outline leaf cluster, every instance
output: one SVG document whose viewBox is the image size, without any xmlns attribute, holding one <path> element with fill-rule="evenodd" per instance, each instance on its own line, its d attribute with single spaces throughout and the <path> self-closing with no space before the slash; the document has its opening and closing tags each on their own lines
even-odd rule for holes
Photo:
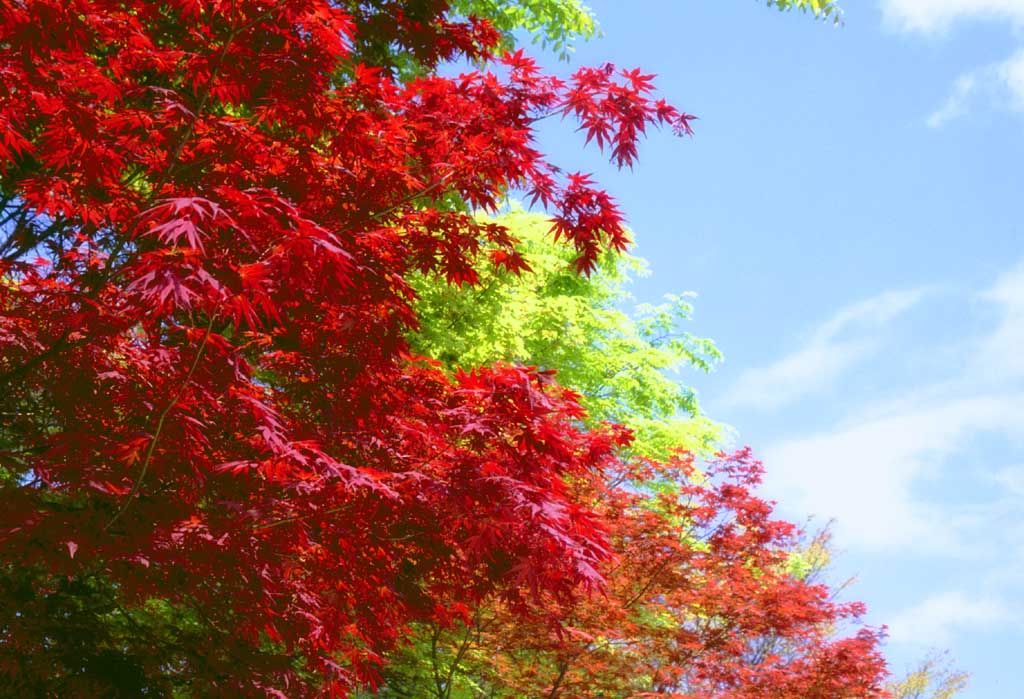
<svg viewBox="0 0 1024 699">
<path fill-rule="evenodd" d="M 830 19 L 836 24 L 841 24 L 843 12 L 837 0 L 766 0 L 769 6 L 773 6 L 782 11 L 787 11 L 798 9 L 804 12 L 811 12 L 815 18 L 824 19 Z"/>
<path fill-rule="evenodd" d="M 515 209 L 494 220 L 513 232 L 530 272 L 518 274 L 483 264 L 477 267 L 478 284 L 451 286 L 425 275 L 411 280 L 418 299 L 415 307 L 421 325 L 411 339 L 413 348 L 453 370 L 505 361 L 556 370 L 559 383 L 576 391 L 592 425 L 608 421 L 626 426 L 636 435 L 630 451 L 638 456 L 663 459 L 679 448 L 709 454 L 719 439 L 721 429 L 702 415 L 694 392 L 679 381 L 680 369 L 710 370 L 722 356 L 712 342 L 681 330 L 680 324 L 689 320 L 692 309 L 686 295 L 669 297 L 664 305 L 639 307 L 633 317 L 621 309 L 631 300 L 626 289 L 630 274 L 644 274 L 644 261 L 612 250 L 601 255 L 592 274 L 582 277 L 573 269 L 573 253 L 551 239 L 551 223 L 546 216 Z"/>
<path fill-rule="evenodd" d="M 598 35 L 598 26 L 590 9 L 578 0 L 455 0 L 450 4 L 453 10 L 464 15 L 486 18 L 502 33 L 505 46 L 511 48 L 515 46 L 515 32 L 524 31 L 537 43 L 556 52 L 563 59 L 568 59 L 577 40 L 586 40 Z"/>
</svg>

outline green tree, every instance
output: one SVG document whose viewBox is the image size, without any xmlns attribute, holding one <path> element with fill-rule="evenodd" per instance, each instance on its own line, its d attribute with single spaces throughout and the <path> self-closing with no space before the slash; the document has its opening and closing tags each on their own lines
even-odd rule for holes
<svg viewBox="0 0 1024 699">
<path fill-rule="evenodd" d="M 525 31 L 539 44 L 556 52 L 561 58 L 566 59 L 572 51 L 574 41 L 590 39 L 598 33 L 598 27 L 591 10 L 579 0 L 452 0 L 451 8 L 459 14 L 476 16 L 488 19 L 505 37 L 506 45 L 511 49 L 515 44 L 515 31 Z"/>
<path fill-rule="evenodd" d="M 604 253 L 595 272 L 584 278 L 572 268 L 574 253 L 550 238 L 550 221 L 542 215 L 514 209 L 497 220 L 516 235 L 532 271 L 516 275 L 484 263 L 478 266 L 479 285 L 451 286 L 426 275 L 413 281 L 421 327 L 412 341 L 414 349 L 453 370 L 506 361 L 556 370 L 559 383 L 581 393 L 581 401 L 593 422 L 614 422 L 630 428 L 637 437 L 632 449 L 636 455 L 663 460 L 679 448 L 706 454 L 717 444 L 723 429 L 702 414 L 694 391 L 681 384 L 674 376 L 685 368 L 708 372 L 722 356 L 712 342 L 680 329 L 692 312 L 688 294 L 672 295 L 661 305 L 640 305 L 632 317 L 621 309 L 630 299 L 626 288 L 631 274 L 645 274 L 645 261 L 629 255 Z"/>
</svg>

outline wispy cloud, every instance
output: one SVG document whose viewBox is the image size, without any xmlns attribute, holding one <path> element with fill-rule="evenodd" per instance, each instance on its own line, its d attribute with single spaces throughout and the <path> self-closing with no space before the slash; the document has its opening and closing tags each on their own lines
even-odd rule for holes
<svg viewBox="0 0 1024 699">
<path fill-rule="evenodd" d="M 766 491 L 800 516 L 811 514 L 835 521 L 836 541 L 845 549 L 903 559 L 956 561 L 955 567 L 975 571 L 966 578 L 951 573 L 946 585 L 956 585 L 886 618 L 892 642 L 916 651 L 926 647 L 945 646 L 975 633 L 1018 628 L 1024 621 L 1024 509 L 1024 301 L 1024 261 L 998 277 L 990 285 L 964 297 L 963 327 L 985 327 L 948 345 L 904 349 L 944 358 L 938 376 L 921 382 L 904 381 L 868 403 L 851 406 L 845 418 L 826 430 L 783 437 L 762 451 L 766 465 Z M 812 335 L 810 346 L 828 345 L 840 337 L 877 328 L 919 303 L 939 302 L 938 295 L 913 297 L 899 291 L 841 309 Z M 993 441 L 1005 445 L 994 452 L 1007 461 L 984 464 L 976 450 Z M 885 299 L 902 299 L 902 303 L 881 303 Z"/>
<path fill-rule="evenodd" d="M 984 98 L 986 102 L 1014 112 L 1024 113 L 1024 50 L 1020 50 L 1007 60 L 979 68 L 956 78 L 945 103 L 927 117 L 926 122 L 931 128 L 938 128 L 953 120 L 966 115 L 970 110 L 972 102 Z"/>
<path fill-rule="evenodd" d="M 1024 395 L 1011 393 L 975 396 L 956 400 L 944 395 L 940 400 L 897 405 L 887 414 L 855 418 L 823 433 L 786 440 L 770 446 L 764 453 L 768 469 L 766 484 L 771 494 L 802 510 L 837 519 L 837 532 L 846 544 L 859 549 L 886 552 L 909 551 L 922 554 L 965 554 L 971 547 L 968 534 L 986 514 L 966 503 L 950 504 L 931 501 L 917 492 L 920 486 L 940 477 L 942 469 L 974 435 L 987 432 L 1014 434 L 1024 432 Z"/>
<path fill-rule="evenodd" d="M 979 295 L 979 299 L 997 309 L 999 320 L 994 330 L 980 340 L 970 368 L 973 374 L 982 379 L 1001 381 L 1024 379 L 1024 260 L 1016 267 L 1000 276 L 993 285 Z"/>
<path fill-rule="evenodd" d="M 954 634 L 977 629 L 1013 625 L 1019 618 L 1019 612 L 1002 600 L 992 596 L 972 596 L 960 591 L 950 591 L 929 597 L 920 603 L 896 615 L 889 622 L 889 637 L 892 642 L 931 646 L 938 645 L 947 645 L 952 641 Z"/>
<path fill-rule="evenodd" d="M 898 31 L 935 36 L 943 35 L 959 23 L 970 21 L 983 21 L 996 22 L 1017 29 L 1024 29 L 1024 0 L 882 0 L 883 16 L 886 24 Z M 973 103 L 983 98 L 990 104 L 1024 114 L 1024 48 L 1002 61 L 982 66 L 966 72 L 955 79 L 944 103 L 930 114 L 925 120 L 928 126 L 937 128 L 968 113 Z"/>
<path fill-rule="evenodd" d="M 957 79 L 954 83 L 951 93 L 944 104 L 927 117 L 926 122 L 931 128 L 937 128 L 954 119 L 961 117 L 967 112 L 969 101 L 976 88 L 978 81 L 976 75 L 968 74 Z"/>
<path fill-rule="evenodd" d="M 1008 489 L 1011 494 L 1024 498 L 1024 465 L 1003 467 L 993 474 L 993 479 L 1001 486 Z"/>
<path fill-rule="evenodd" d="M 822 342 L 831 341 L 847 329 L 870 329 L 879 327 L 897 318 L 919 303 L 929 290 L 925 288 L 889 291 L 842 308 L 818 328 L 815 334 L 815 340 Z"/>
<path fill-rule="evenodd" d="M 788 404 L 828 387 L 837 381 L 844 372 L 877 352 L 881 345 L 880 334 L 885 325 L 915 306 L 926 293 L 925 289 L 888 292 L 841 309 L 815 329 L 805 346 L 769 365 L 745 370 L 725 394 L 721 403 L 728 408 L 772 409 Z"/>
<path fill-rule="evenodd" d="M 1010 107 L 1016 111 L 1024 112 L 1024 50 L 1020 50 L 1008 60 L 999 65 L 998 69 L 999 77 L 1008 91 L 1010 102 Z"/>
<path fill-rule="evenodd" d="M 949 357 L 946 379 L 902 389 L 852 410 L 843 421 L 820 433 L 784 438 L 764 450 L 769 494 L 802 511 L 837 519 L 838 532 L 846 544 L 863 550 L 962 555 L 974 548 L 977 532 L 991 525 L 991 518 L 1024 519 L 1024 470 L 1010 464 L 995 464 L 989 480 L 1000 484 L 999 495 L 982 502 L 939 502 L 926 496 L 923 486 L 956 473 L 956 457 L 964 455 L 972 439 L 985 434 L 1019 441 L 1024 429 L 1024 269 L 1023 262 L 974 295 L 973 311 L 991 323 L 990 329 L 951 348 L 923 348 L 928 352 Z M 876 328 L 922 301 L 923 291 L 887 293 L 839 311 L 815 333 L 809 347 L 831 347 L 841 333 Z M 1007 547 L 1024 551 L 1024 530 L 1006 529 Z M 806 348 L 761 371 L 780 378 L 779 368 L 808 353 Z"/>
<path fill-rule="evenodd" d="M 1020 0 L 883 0 L 882 4 L 885 19 L 889 25 L 903 31 L 931 34 L 938 34 L 949 30 L 952 25 L 959 21 L 983 19 L 1001 21 L 1008 21 L 1018 26 L 1024 26 L 1024 1 Z"/>
</svg>

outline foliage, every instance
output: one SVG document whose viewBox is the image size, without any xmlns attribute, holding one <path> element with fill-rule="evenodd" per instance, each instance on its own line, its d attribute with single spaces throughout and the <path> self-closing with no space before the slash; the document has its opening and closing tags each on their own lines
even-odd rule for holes
<svg viewBox="0 0 1024 699">
<path fill-rule="evenodd" d="M 457 286 L 444 284 L 426 275 L 411 280 L 418 297 L 415 307 L 421 326 L 411 339 L 414 350 L 438 360 L 451 371 L 505 361 L 556 370 L 559 383 L 577 392 L 591 424 L 611 422 L 626 426 L 635 434 L 630 453 L 663 460 L 680 448 L 710 455 L 715 450 L 721 430 L 700 413 L 695 394 L 670 375 L 685 367 L 708 371 L 721 356 L 711 341 L 678 330 L 679 323 L 688 319 L 692 310 L 685 296 L 671 296 L 663 306 L 641 306 L 635 319 L 619 309 L 629 299 L 625 287 L 630 273 L 644 273 L 643 260 L 609 250 L 599 257 L 594 273 L 584 277 L 573 270 L 571 252 L 549 238 L 550 222 L 544 215 L 514 210 L 496 219 L 481 219 L 506 226 L 516 237 L 531 273 L 519 275 L 483 264 L 478 266 L 478 284 Z"/>
<path fill-rule="evenodd" d="M 624 251 L 629 239 L 614 201 L 587 176 L 552 164 L 535 148 L 533 124 L 553 114 L 571 118 L 618 167 L 633 165 L 639 136 L 657 124 L 688 134 L 690 117 L 652 95 L 651 76 L 607 66 L 579 69 L 566 81 L 544 75 L 524 53 L 503 53 L 508 29 L 451 10 L 444 0 L 24 0 L 0 5 L 0 495 L 0 687 L 8 696 L 345 697 L 381 682 L 385 658 L 415 628 L 439 629 L 431 650 L 439 649 L 480 610 L 495 614 L 494 629 L 475 657 L 502 658 L 501 692 L 556 696 L 636 687 L 665 696 L 807 697 L 882 696 L 878 633 L 865 629 L 837 642 L 820 630 L 861 610 L 828 602 L 825 590 L 787 573 L 785 549 L 793 531 L 751 493 L 761 472 L 748 453 L 722 459 L 700 479 L 684 454 L 660 462 L 632 452 L 629 430 L 589 419 L 578 394 L 557 384 L 550 371 L 506 363 L 449 370 L 415 353 L 407 338 L 419 326 L 413 279 L 479 287 L 483 275 L 527 273 L 529 246 L 500 221 L 475 219 L 469 208 L 495 209 L 511 188 L 547 208 L 573 274 L 596 274 L 606 250 Z M 671 307 L 640 326 L 640 351 L 659 348 L 657 334 L 671 327 Z M 659 349 L 692 361 L 712 355 L 710 346 L 684 339 Z M 787 653 L 761 657 L 750 644 L 767 635 L 788 638 Z M 615 417 L 616 397 L 592 395 L 593 407 Z M 454 62 L 478 66 L 460 76 L 438 69 Z M 670 395 L 650 413 L 657 419 L 680 400 Z M 453 685 L 434 671 L 434 687 L 448 697 Z"/>
<path fill-rule="evenodd" d="M 876 648 L 880 634 L 864 628 L 845 638 L 836 634 L 837 625 L 862 612 L 861 604 L 835 604 L 825 586 L 792 576 L 787 570 L 788 552 L 795 543 L 793 526 L 771 519 L 771 507 L 751 493 L 760 478 L 760 467 L 745 451 L 708 464 L 705 475 L 696 478 L 691 459 L 635 468 L 616 475 L 641 485 L 647 478 L 668 479 L 683 484 L 677 493 L 649 497 L 629 488 L 604 494 L 601 510 L 610 527 L 616 559 L 601 569 L 607 583 L 601 595 L 577 598 L 568 604 L 547 598 L 532 603 L 527 614 L 498 603 L 464 611 L 460 617 L 424 628 L 417 638 L 417 646 L 388 668 L 388 682 L 378 697 L 428 696 L 438 699 L 481 697 L 570 697 L 789 698 L 881 697 L 884 666 Z"/>
<path fill-rule="evenodd" d="M 950 699 L 965 690 L 969 683 L 969 674 L 954 668 L 953 661 L 947 652 L 932 652 L 913 669 L 902 676 L 886 683 L 886 690 L 892 699 Z M 801 543 L 791 552 L 788 564 L 791 573 L 804 580 L 822 583 L 833 562 L 834 553 L 832 545 L 831 522 Z M 854 580 L 849 579 L 844 582 L 830 585 L 834 594 L 848 587 Z"/>
<path fill-rule="evenodd" d="M 650 78 L 637 71 L 581 68 L 567 82 L 544 76 L 524 54 L 494 55 L 501 36 L 486 23 L 445 14 L 445 2 L 367 2 L 351 15 L 326 0 L 113 2 L 32 0 L 0 7 L 0 157 L 3 230 L 0 299 L 0 395 L 4 395 L 0 448 L 5 469 L 0 535 L 12 581 L 4 585 L 0 671 L 15 692 L 43 685 L 62 695 L 81 680 L 115 683 L 125 667 L 208 697 L 318 690 L 341 694 L 377 676 L 380 656 L 410 623 L 493 593 L 513 605 L 532 592 L 564 597 L 600 583 L 594 565 L 608 553 L 602 524 L 565 484 L 602 478 L 620 438 L 604 429 L 584 430 L 575 397 L 538 372 L 507 365 L 450 375 L 409 356 L 404 335 L 415 322 L 406 278 L 412 270 L 472 282 L 483 240 L 492 263 L 514 271 L 525 264 L 506 228 L 477 222 L 447 201 L 492 207 L 513 184 L 552 209 L 559 233 L 576 249 L 576 269 L 591 271 L 603 247 L 622 248 L 627 240 L 615 203 L 582 174 L 564 175 L 532 146 L 532 123 L 552 113 L 572 117 L 617 164 L 631 165 L 642 129 L 658 123 L 686 132 L 689 117 L 650 95 Z M 93 623 L 142 625 L 153 599 L 201 625 L 195 644 L 117 633 L 90 645 L 79 637 Z M 453 78 L 431 73 L 407 82 L 363 62 L 381 44 L 409 53 L 426 69 L 460 57 L 501 64 L 501 74 L 484 69 Z M 71 639 L 53 635 L 65 609 L 78 609 Z"/>
<path fill-rule="evenodd" d="M 599 569 L 607 582 L 601 597 L 532 605 L 530 614 L 512 613 L 499 601 L 487 600 L 445 623 L 418 625 L 404 648 L 390 656 L 379 698 L 432 696 L 436 699 L 537 696 L 711 696 L 712 687 L 730 686 L 730 696 L 835 696 L 847 691 L 876 696 L 881 675 L 874 631 L 862 631 L 846 639 L 837 634 L 837 623 L 860 612 L 860 606 L 834 604 L 817 577 L 828 561 L 827 531 L 799 549 L 791 526 L 766 519 L 771 509 L 747 490 L 759 479 L 759 466 L 744 453 L 712 466 L 709 474 L 694 472 L 692 462 L 671 459 L 673 448 L 708 449 L 717 432 L 679 418 L 670 439 L 643 441 L 645 419 L 662 424 L 679 409 L 697 414 L 692 395 L 663 373 L 665 367 L 682 363 L 704 369 L 718 354 L 711 343 L 677 333 L 674 321 L 664 310 L 656 323 L 635 322 L 619 310 L 627 273 L 642 269 L 642 261 L 608 251 L 588 278 L 574 275 L 566 252 L 545 236 L 549 226 L 542 216 L 515 210 L 499 218 L 521 240 L 530 275 L 482 271 L 478 286 L 449 287 L 425 277 L 414 281 L 422 327 L 412 340 L 417 349 L 440 360 L 450 369 L 503 359 L 555 369 L 562 384 L 579 391 L 593 421 L 608 419 L 640 431 L 636 443 L 619 450 L 626 471 L 606 474 L 617 487 L 599 497 L 615 555 L 610 567 Z M 764 538 L 741 546 L 742 553 L 730 554 L 720 547 L 722 532 L 734 526 L 748 536 L 760 527 Z M 722 602 L 725 589 L 744 601 L 741 607 Z M 720 647 L 724 628 L 735 642 L 727 652 Z M 650 456 L 676 467 L 657 466 L 641 457 Z M 728 562 L 733 554 L 746 563 L 738 568 Z M 758 524 L 745 516 L 759 512 Z M 724 472 L 736 480 L 716 480 Z M 667 346 L 670 336 L 682 341 Z"/>
<path fill-rule="evenodd" d="M 893 699 L 949 699 L 967 688 L 969 681 L 969 674 L 953 669 L 951 658 L 945 653 L 936 653 L 926 658 L 913 670 L 903 677 L 889 684 L 888 689 Z"/>
<path fill-rule="evenodd" d="M 513 31 L 524 30 L 533 36 L 534 41 L 557 52 L 563 58 L 567 58 L 573 49 L 573 42 L 580 38 L 584 40 L 594 37 L 598 32 L 597 24 L 589 8 L 578 0 L 454 0 L 452 7 L 463 14 L 487 18 L 503 34 L 506 45 L 511 48 L 514 44 Z"/>
<path fill-rule="evenodd" d="M 794 9 L 798 9 L 804 12 L 811 12 L 817 18 L 831 18 L 838 25 L 842 19 L 842 10 L 836 0 L 767 0 L 767 5 L 776 7 L 781 11 L 788 11 Z"/>
</svg>

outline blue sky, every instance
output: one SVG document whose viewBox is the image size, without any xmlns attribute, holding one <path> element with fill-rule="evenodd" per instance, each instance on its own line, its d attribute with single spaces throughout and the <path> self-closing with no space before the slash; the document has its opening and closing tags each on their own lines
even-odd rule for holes
<svg viewBox="0 0 1024 699">
<path fill-rule="evenodd" d="M 605 35 L 578 48 L 573 65 L 607 61 L 658 73 L 661 92 L 681 108 L 700 117 L 693 140 L 656 133 L 644 146 L 635 172 L 617 173 L 595 154 L 580 155 L 582 139 L 546 131 L 546 146 L 559 164 L 594 171 L 622 205 L 654 274 L 634 285 L 638 301 L 656 301 L 664 292 L 697 291 L 693 332 L 715 338 L 727 359 L 711 377 L 682 377 L 698 387 L 708 414 L 737 428 L 737 443 L 751 444 L 767 463 L 766 491 L 792 520 L 835 518 L 836 579 L 859 576 L 849 595 L 869 602 L 871 623 L 890 625 L 888 654 L 897 673 L 934 648 L 946 648 L 974 678 L 967 699 L 1024 697 L 1024 511 L 1024 0 L 847 0 L 844 26 L 836 28 L 797 14 L 783 15 L 747 0 L 590 1 Z"/>
</svg>

